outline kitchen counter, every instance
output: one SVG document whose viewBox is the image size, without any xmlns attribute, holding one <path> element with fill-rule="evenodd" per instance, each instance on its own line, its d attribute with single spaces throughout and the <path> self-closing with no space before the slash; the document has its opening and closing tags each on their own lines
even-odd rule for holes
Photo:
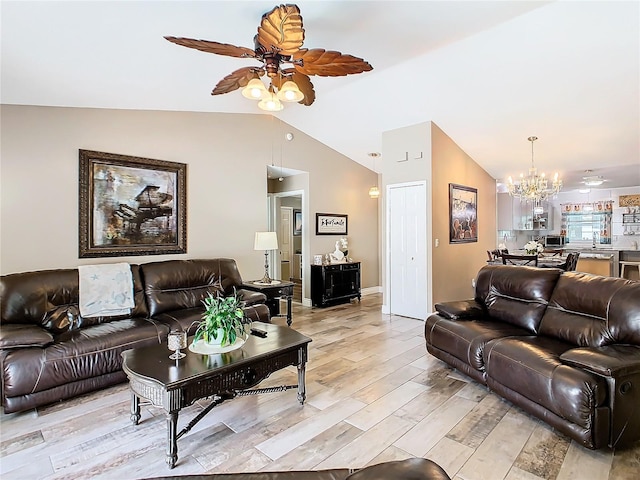
<svg viewBox="0 0 640 480">
<path fill-rule="evenodd" d="M 588 273 L 592 273 L 616 277 L 620 277 L 620 270 L 619 261 L 640 261 L 640 250 L 618 249 L 618 248 L 598 246 L 594 248 L 583 246 L 577 246 L 565 245 L 564 250 L 565 253 L 572 251 L 580 252 L 580 256 L 578 264 L 577 271 L 583 271 Z M 608 261 L 608 265 L 603 264 Z"/>
</svg>

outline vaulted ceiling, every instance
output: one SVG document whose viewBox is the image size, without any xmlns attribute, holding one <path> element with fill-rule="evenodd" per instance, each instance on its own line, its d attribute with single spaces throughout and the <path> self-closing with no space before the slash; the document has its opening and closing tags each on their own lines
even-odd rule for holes
<svg viewBox="0 0 640 480">
<path fill-rule="evenodd" d="M 497 180 L 520 173 L 531 165 L 531 147 L 526 137 L 536 135 L 535 162 L 540 171 L 559 171 L 568 189 L 577 187 L 587 168 L 609 180 L 602 187 L 640 186 L 640 3 L 636 1 L 298 1 L 305 27 L 305 47 L 340 51 L 364 58 L 374 66 L 373 71 L 345 77 L 312 77 L 317 97 L 313 106 L 289 104 L 276 116 L 354 160 L 374 169 L 369 152 L 381 152 L 381 132 L 432 120 Z M 262 15 L 277 4 L 271 1 L 117 1 L 44 2 L 3 0 L 0 5 L 2 27 L 1 102 L 11 104 L 210 112 L 263 113 L 238 91 L 213 97 L 209 94 L 218 81 L 235 69 L 255 64 L 253 60 L 218 56 L 174 45 L 162 38 L 167 35 L 205 39 L 253 48 L 253 38 Z"/>
</svg>

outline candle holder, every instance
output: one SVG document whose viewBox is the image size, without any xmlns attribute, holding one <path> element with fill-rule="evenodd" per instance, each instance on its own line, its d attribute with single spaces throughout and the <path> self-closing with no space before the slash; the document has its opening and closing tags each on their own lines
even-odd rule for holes
<svg viewBox="0 0 640 480">
<path fill-rule="evenodd" d="M 175 352 L 168 357 L 171 359 L 177 360 L 185 357 L 187 354 L 180 352 L 180 349 L 183 349 L 187 347 L 187 336 L 185 331 L 173 331 L 168 333 L 168 349 Z"/>
</svg>

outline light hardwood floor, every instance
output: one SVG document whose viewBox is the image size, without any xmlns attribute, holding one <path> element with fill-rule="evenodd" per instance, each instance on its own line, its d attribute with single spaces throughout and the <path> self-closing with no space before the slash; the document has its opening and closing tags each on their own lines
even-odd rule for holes
<svg viewBox="0 0 640 480">
<path fill-rule="evenodd" d="M 640 479 L 640 445 L 619 451 L 585 449 L 426 353 L 422 321 L 380 314 L 381 295 L 371 295 L 358 302 L 324 309 L 313 309 L 295 305 L 293 327 L 312 338 L 307 374 L 307 401 L 303 407 L 298 404 L 295 390 L 265 395 L 240 397 L 218 406 L 178 442 L 179 460 L 171 474 L 356 467 L 420 455 L 438 462 L 453 479 L 590 479 Z M 165 475 L 170 473 L 164 462 L 166 429 L 163 411 L 151 406 L 143 406 L 141 423 L 136 427 L 129 422 L 130 397 L 126 383 L 121 385 L 33 411 L 1 416 L 0 475 L 4 479 L 132 479 Z M 293 367 L 272 375 L 261 386 L 295 383 L 298 377 Z M 181 412 L 179 429 L 202 408 L 204 401 Z"/>
</svg>

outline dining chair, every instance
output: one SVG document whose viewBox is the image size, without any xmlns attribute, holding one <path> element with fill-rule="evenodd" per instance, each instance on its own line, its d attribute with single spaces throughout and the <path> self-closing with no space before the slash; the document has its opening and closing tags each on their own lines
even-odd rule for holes
<svg viewBox="0 0 640 480">
<path fill-rule="evenodd" d="M 506 254 L 502 254 L 501 257 L 504 265 L 529 266 L 538 266 L 538 255 L 524 255 Z"/>
<path fill-rule="evenodd" d="M 578 259 L 580 255 L 580 252 L 571 252 L 567 254 L 566 261 L 564 266 L 564 270 L 567 271 L 575 271 L 577 266 Z"/>
<path fill-rule="evenodd" d="M 491 260 L 496 260 L 500 259 L 501 256 L 504 252 L 504 254 L 508 254 L 509 253 L 508 249 L 504 248 L 506 249 L 495 249 L 490 252 L 488 250 L 487 253 L 491 256 Z"/>
<path fill-rule="evenodd" d="M 558 256 L 562 255 L 563 251 L 563 249 L 556 249 L 546 248 L 543 250 L 543 254 L 546 254 L 550 256 Z"/>
</svg>

